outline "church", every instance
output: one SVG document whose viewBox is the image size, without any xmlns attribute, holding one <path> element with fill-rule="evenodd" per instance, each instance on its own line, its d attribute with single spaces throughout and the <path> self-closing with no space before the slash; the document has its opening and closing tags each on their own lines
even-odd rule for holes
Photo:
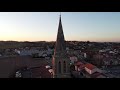
<svg viewBox="0 0 120 90">
<path fill-rule="evenodd" d="M 58 30 L 56 42 L 55 46 L 54 53 L 52 61 L 53 73 L 53 78 L 70 78 L 70 60 L 68 56 L 67 55 L 66 48 L 66 44 L 63 31 L 62 23 L 61 19 L 61 15 L 60 14 L 59 23 Z"/>
</svg>

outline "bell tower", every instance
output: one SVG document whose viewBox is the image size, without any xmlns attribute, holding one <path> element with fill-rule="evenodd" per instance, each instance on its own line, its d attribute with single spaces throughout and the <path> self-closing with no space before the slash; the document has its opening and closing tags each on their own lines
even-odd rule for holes
<svg viewBox="0 0 120 90">
<path fill-rule="evenodd" d="M 53 78 L 70 78 L 70 61 L 68 55 L 67 57 L 66 46 L 63 30 L 61 18 L 61 16 L 60 14 L 59 23 L 57 36 L 56 43 L 54 51 L 54 53 L 53 57 L 52 62 L 54 73 L 53 74 Z"/>
</svg>

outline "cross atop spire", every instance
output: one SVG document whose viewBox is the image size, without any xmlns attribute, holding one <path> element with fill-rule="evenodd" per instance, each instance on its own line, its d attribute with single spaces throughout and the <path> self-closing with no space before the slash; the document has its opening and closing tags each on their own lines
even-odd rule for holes
<svg viewBox="0 0 120 90">
<path fill-rule="evenodd" d="M 61 11 L 60 13 L 60 18 L 61 16 Z"/>
</svg>

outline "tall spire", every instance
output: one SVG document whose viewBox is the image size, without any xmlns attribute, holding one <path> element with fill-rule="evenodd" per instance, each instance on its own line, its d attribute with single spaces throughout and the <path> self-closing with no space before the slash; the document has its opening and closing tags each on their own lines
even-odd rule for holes
<svg viewBox="0 0 120 90">
<path fill-rule="evenodd" d="M 61 11 L 60 13 L 60 18 L 61 16 Z"/>
<path fill-rule="evenodd" d="M 55 52 L 54 53 L 60 52 L 65 50 L 66 49 L 65 44 L 65 42 L 63 30 L 61 18 L 61 12 L 60 14 L 59 23 L 57 37 L 55 49 Z"/>
<path fill-rule="evenodd" d="M 70 77 L 70 68 L 69 64 L 70 66 L 70 61 L 68 56 L 67 55 L 65 42 L 63 30 L 61 18 L 61 14 L 60 13 L 59 22 L 58 30 L 56 42 L 54 53 L 54 55 L 52 61 L 53 69 L 54 73 L 53 71 L 53 78 L 62 78 L 67 77 L 65 78 Z"/>
</svg>

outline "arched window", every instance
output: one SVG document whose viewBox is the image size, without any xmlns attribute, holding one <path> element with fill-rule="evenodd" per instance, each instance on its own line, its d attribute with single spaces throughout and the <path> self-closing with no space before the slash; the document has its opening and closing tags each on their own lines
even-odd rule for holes
<svg viewBox="0 0 120 90">
<path fill-rule="evenodd" d="M 66 62 L 64 60 L 63 65 L 63 70 L 65 74 L 66 72 Z"/>
<path fill-rule="evenodd" d="M 58 67 L 59 73 L 61 73 L 61 62 L 59 60 Z"/>
</svg>

